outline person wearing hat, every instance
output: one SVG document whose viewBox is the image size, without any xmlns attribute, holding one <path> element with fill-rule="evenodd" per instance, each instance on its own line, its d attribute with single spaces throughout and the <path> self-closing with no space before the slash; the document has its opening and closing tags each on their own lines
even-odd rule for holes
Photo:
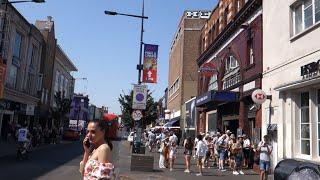
<svg viewBox="0 0 320 180">
<path fill-rule="evenodd" d="M 236 167 L 234 166 L 236 166 L 235 163 L 235 156 L 234 147 L 236 143 L 236 138 L 234 134 L 231 134 L 230 139 L 228 143 L 228 147 L 229 165 L 232 170 L 233 170 L 233 174 L 235 174 Z"/>
</svg>

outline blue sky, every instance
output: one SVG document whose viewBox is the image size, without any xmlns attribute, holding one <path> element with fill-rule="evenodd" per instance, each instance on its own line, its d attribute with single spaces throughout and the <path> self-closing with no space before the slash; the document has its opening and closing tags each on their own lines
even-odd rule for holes
<svg viewBox="0 0 320 180">
<path fill-rule="evenodd" d="M 45 4 L 23 3 L 14 5 L 19 11 L 30 23 L 34 23 L 38 19 L 46 19 L 47 16 L 52 16 L 55 23 L 56 37 L 60 45 L 80 71 L 73 74 L 77 78 L 87 77 L 88 81 L 82 80 L 76 80 L 76 92 L 84 92 L 89 93 L 90 103 L 100 106 L 102 105 L 110 107 L 110 111 L 116 113 L 120 113 L 120 109 L 118 101 L 119 94 L 123 91 L 127 93 L 132 88 L 132 84 L 137 82 L 137 72 L 136 67 L 139 57 L 140 25 L 140 20 L 136 18 L 125 17 L 121 16 L 108 16 L 104 15 L 104 10 L 108 10 L 131 14 L 141 14 L 141 6 L 142 0 L 46 0 Z M 144 43 L 159 44 L 158 71 L 158 84 L 154 85 L 148 85 L 149 89 L 153 92 L 154 98 L 159 99 L 164 93 L 164 91 L 167 86 L 169 49 L 176 29 L 184 10 L 212 10 L 216 4 L 216 0 L 145 0 L 145 15 L 150 18 L 145 23 Z"/>
</svg>

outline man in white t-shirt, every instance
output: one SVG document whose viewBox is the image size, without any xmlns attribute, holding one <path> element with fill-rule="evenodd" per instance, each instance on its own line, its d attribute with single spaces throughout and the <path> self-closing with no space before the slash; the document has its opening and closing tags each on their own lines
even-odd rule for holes
<svg viewBox="0 0 320 180">
<path fill-rule="evenodd" d="M 173 143 L 177 144 L 178 140 L 178 138 L 174 133 L 172 130 L 170 133 L 170 137 L 169 138 L 170 144 L 174 144 Z"/>
<path fill-rule="evenodd" d="M 19 134 L 17 134 L 18 138 L 18 141 L 19 145 L 24 147 L 24 148 L 28 149 L 30 142 L 29 138 L 28 138 L 30 135 L 29 131 L 27 127 L 27 125 L 25 125 L 19 129 L 17 133 Z"/>
<path fill-rule="evenodd" d="M 199 173 L 195 175 L 199 176 L 202 176 L 202 160 L 205 156 L 207 151 L 207 146 L 202 139 L 203 139 L 203 136 L 202 135 L 198 135 L 197 137 L 198 141 L 196 147 L 196 151 L 195 156 L 196 154 L 198 164 L 199 172 Z"/>
<path fill-rule="evenodd" d="M 268 175 L 268 172 L 270 168 L 270 160 L 271 162 L 270 156 L 272 152 L 272 148 L 273 149 L 269 139 L 268 135 L 266 135 L 263 137 L 263 141 L 261 141 L 258 145 L 258 152 L 260 152 L 260 171 L 260 179 L 265 180 L 263 179 L 267 179 Z"/>
<path fill-rule="evenodd" d="M 248 138 L 246 134 L 243 134 L 244 142 L 243 140 L 243 145 L 244 161 L 244 167 L 248 167 L 249 163 L 250 156 L 251 146 L 251 142 L 249 138 Z"/>
</svg>

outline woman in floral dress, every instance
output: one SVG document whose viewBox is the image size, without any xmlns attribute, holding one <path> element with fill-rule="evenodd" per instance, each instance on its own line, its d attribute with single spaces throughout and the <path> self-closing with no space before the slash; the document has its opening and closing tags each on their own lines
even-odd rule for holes
<svg viewBox="0 0 320 180">
<path fill-rule="evenodd" d="M 83 159 L 80 163 L 80 171 L 82 175 L 84 180 L 103 179 L 115 179 L 114 170 L 114 166 L 111 162 L 112 157 L 111 156 L 112 144 L 107 140 L 106 135 L 106 122 L 102 120 L 98 121 L 90 121 L 87 128 L 87 134 L 83 142 L 84 154 Z"/>
</svg>

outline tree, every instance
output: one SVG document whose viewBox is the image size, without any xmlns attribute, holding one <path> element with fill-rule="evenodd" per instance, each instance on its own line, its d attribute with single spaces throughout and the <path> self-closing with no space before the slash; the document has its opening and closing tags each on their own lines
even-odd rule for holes
<svg viewBox="0 0 320 180">
<path fill-rule="evenodd" d="M 54 95 L 54 98 L 55 106 L 50 108 L 52 116 L 54 120 L 56 127 L 59 127 L 64 120 L 65 116 L 70 112 L 71 104 L 71 99 L 66 98 L 64 94 L 59 91 Z"/>
<path fill-rule="evenodd" d="M 133 92 L 131 89 L 130 94 L 124 94 L 126 93 L 120 94 L 118 100 L 121 106 L 122 116 L 122 120 L 125 126 L 129 127 L 133 127 L 133 120 L 131 116 L 131 115 L 133 111 L 132 107 L 133 97 Z M 157 104 L 158 103 L 154 102 L 154 97 L 153 99 L 152 94 L 148 89 L 147 97 L 147 101 L 146 110 L 144 110 L 143 124 L 145 128 L 146 124 L 147 125 L 155 122 L 157 118 Z"/>
</svg>

